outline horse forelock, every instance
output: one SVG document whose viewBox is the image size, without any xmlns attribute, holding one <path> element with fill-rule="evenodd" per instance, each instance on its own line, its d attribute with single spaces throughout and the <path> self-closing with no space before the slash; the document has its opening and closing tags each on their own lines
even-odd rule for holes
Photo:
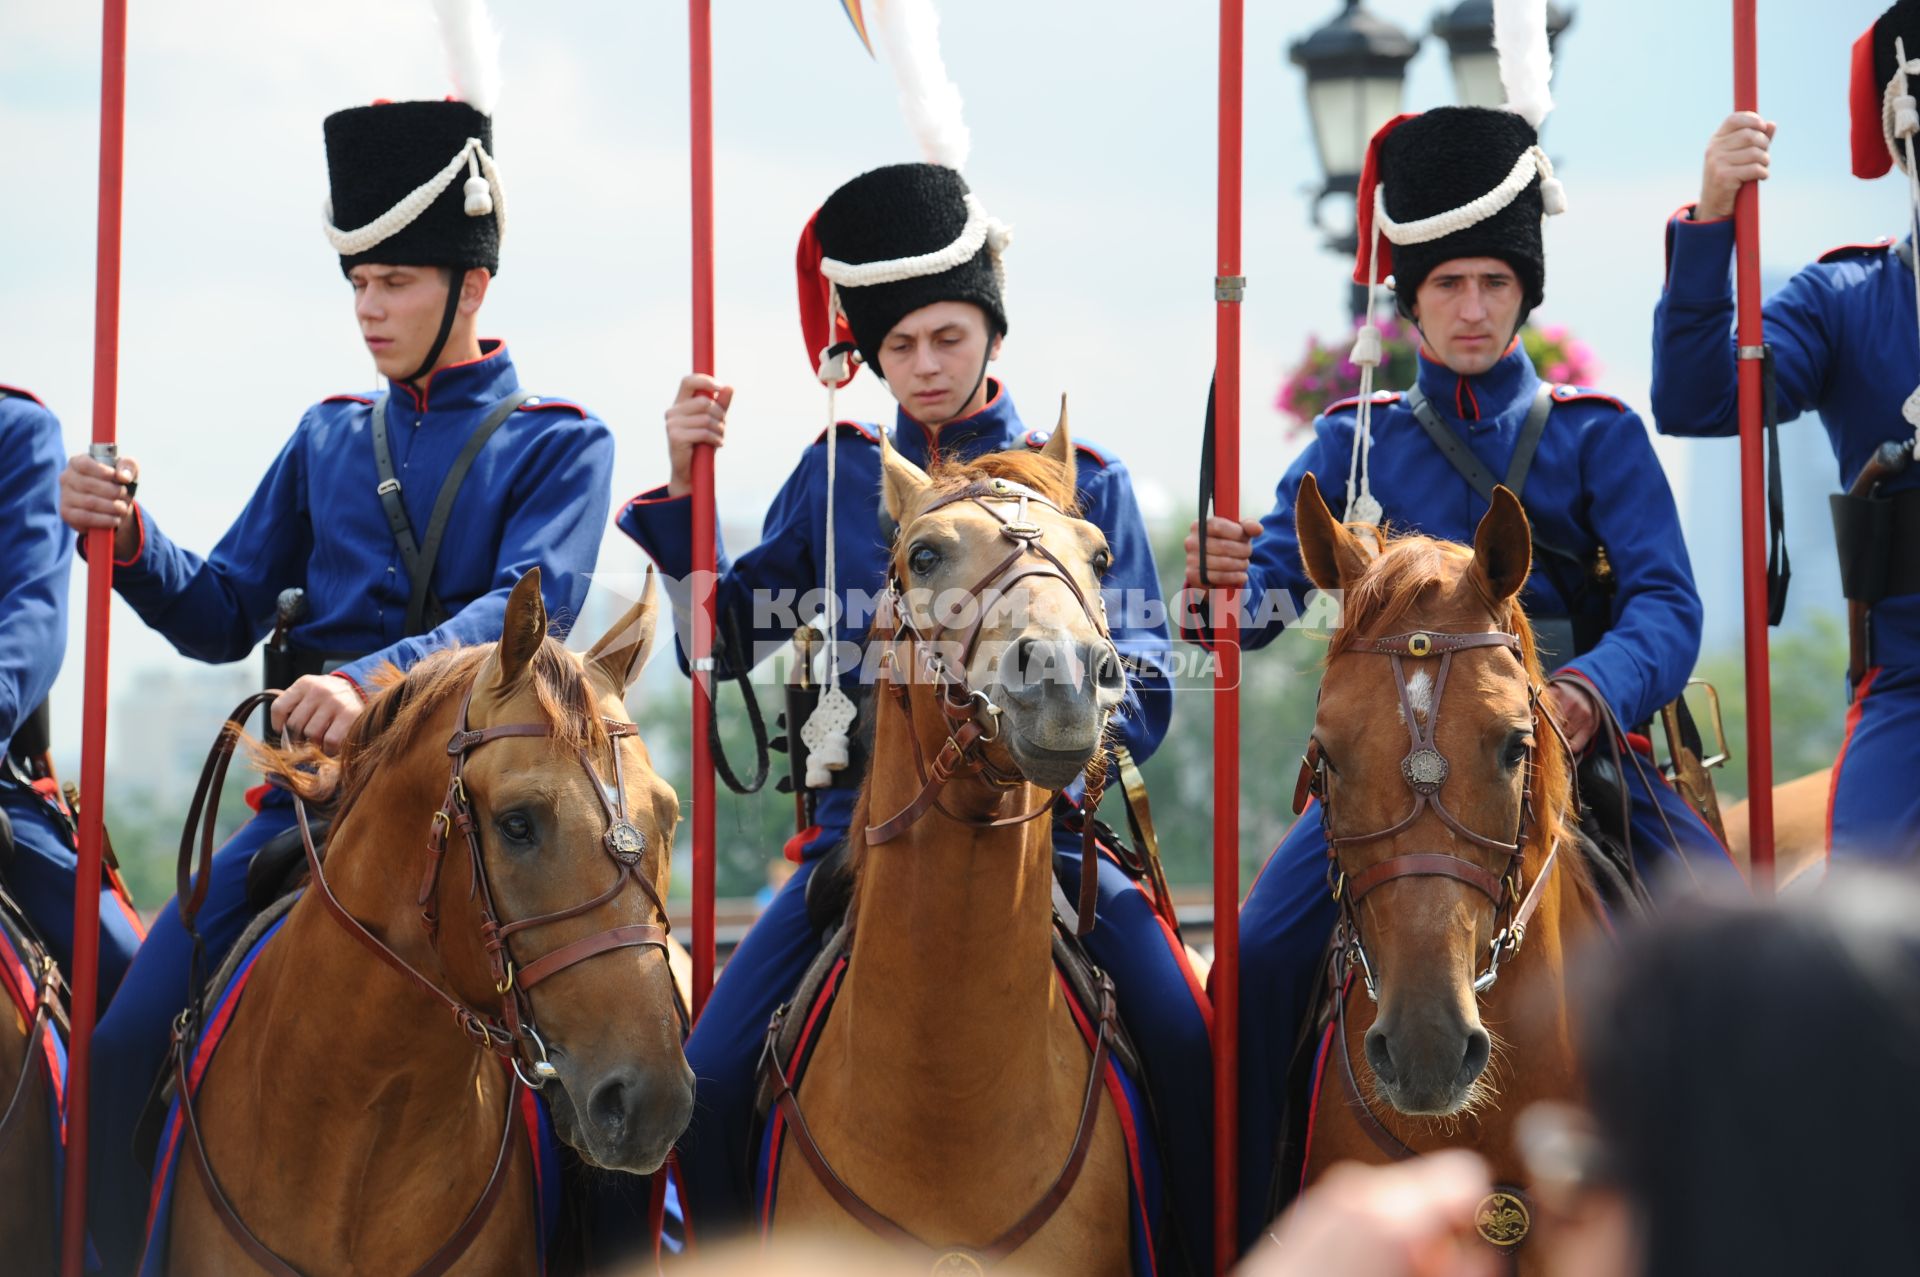
<svg viewBox="0 0 1920 1277">
<path fill-rule="evenodd" d="M 1051 458 L 1029 449 L 984 454 L 970 461 L 943 461 L 934 467 L 929 477 L 932 481 L 915 509 L 909 512 L 908 521 L 932 500 L 974 482 L 999 478 L 1030 488 L 1070 516 L 1080 517 L 1078 497 L 1065 466 Z"/>
<path fill-rule="evenodd" d="M 333 802 L 340 816 L 361 796 L 374 776 L 400 762 L 416 745 L 422 732 L 449 704 L 466 695 L 496 644 L 442 648 L 424 657 L 405 673 L 389 663 L 381 665 L 369 679 L 374 693 L 351 729 L 338 757 L 329 757 L 309 741 L 277 746 L 249 739 L 249 749 L 256 767 L 306 800 Z M 581 750 L 596 751 L 607 739 L 591 685 L 579 663 L 557 638 L 548 636 L 534 655 L 530 687 L 542 721 L 551 731 L 550 744 L 564 757 Z"/>
</svg>

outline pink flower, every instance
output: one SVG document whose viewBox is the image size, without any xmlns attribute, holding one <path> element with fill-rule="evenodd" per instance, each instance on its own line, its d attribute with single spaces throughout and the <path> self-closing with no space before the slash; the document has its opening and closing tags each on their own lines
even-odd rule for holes
<svg viewBox="0 0 1920 1277">
<path fill-rule="evenodd" d="M 1552 365 L 1547 369 L 1547 380 L 1556 383 L 1566 383 L 1574 380 L 1572 367 L 1563 360 Z"/>
</svg>

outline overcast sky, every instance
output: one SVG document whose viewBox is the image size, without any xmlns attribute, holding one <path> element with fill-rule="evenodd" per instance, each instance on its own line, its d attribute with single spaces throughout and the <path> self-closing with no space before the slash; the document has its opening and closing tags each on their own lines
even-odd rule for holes
<svg viewBox="0 0 1920 1277">
<path fill-rule="evenodd" d="M 344 283 L 320 229 L 323 115 L 377 98 L 438 97 L 449 91 L 427 0 L 330 0 L 325 4 L 134 0 L 130 36 L 120 440 L 144 464 L 141 498 L 173 538 L 204 551 L 220 536 L 309 402 L 374 385 Z M 949 0 L 942 40 L 973 134 L 969 181 L 1017 236 L 1008 260 L 1011 334 L 1000 369 L 1032 424 L 1047 425 L 1062 389 L 1072 392 L 1076 430 L 1128 459 L 1150 515 L 1189 507 L 1213 340 L 1215 31 L 1212 5 L 1131 0 Z M 493 0 L 506 41 L 496 144 L 514 216 L 482 331 L 507 338 L 530 389 L 590 404 L 617 432 L 616 502 L 666 477 L 659 416 L 689 359 L 685 6 L 674 0 Z M 801 224 L 835 185 L 869 166 L 916 158 L 884 65 L 869 62 L 833 0 L 717 0 L 715 24 L 720 373 L 739 387 L 720 473 L 722 518 L 752 524 L 825 414 L 797 332 L 792 250 Z M 1545 131 L 1572 205 L 1550 224 L 1546 322 L 1568 323 L 1597 350 L 1609 389 L 1644 407 L 1663 218 L 1696 192 L 1701 144 L 1730 103 L 1728 4 L 1581 0 L 1558 53 L 1557 108 Z M 33 388 L 62 416 L 71 449 L 89 437 L 99 33 L 95 5 L 13 3 L 0 12 L 0 245 L 0 380 Z M 1289 43 L 1336 12 L 1336 0 L 1250 0 L 1247 22 L 1244 471 L 1249 514 L 1261 512 L 1291 449 L 1271 395 L 1310 332 L 1333 336 L 1344 325 L 1344 264 L 1322 250 L 1306 214 L 1319 175 Z M 1897 183 L 1858 184 L 1846 175 L 1845 82 L 1849 44 L 1882 7 L 1876 0 L 1762 5 L 1761 103 L 1783 123 L 1763 216 L 1768 265 L 1789 268 L 1833 244 L 1899 229 L 1904 205 Z M 112 656 L 116 684 L 176 655 L 120 606 Z M 1409 109 L 1452 100 L 1443 48 L 1430 39 L 1409 71 Z M 74 640 L 57 700 L 61 736 L 77 736 L 81 578 L 76 571 Z M 1435 8 L 1425 0 L 1369 0 L 1373 10 L 1423 32 Z M 891 419 L 892 402 L 864 375 L 842 410 Z M 639 552 L 610 529 L 602 570 L 637 570 Z M 1685 446 L 1665 450 L 1677 479 Z"/>
</svg>

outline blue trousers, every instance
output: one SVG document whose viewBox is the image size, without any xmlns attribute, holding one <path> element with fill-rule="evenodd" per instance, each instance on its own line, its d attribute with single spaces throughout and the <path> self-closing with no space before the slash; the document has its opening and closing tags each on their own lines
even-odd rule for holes
<svg viewBox="0 0 1920 1277">
<path fill-rule="evenodd" d="M 0 780 L 0 803 L 13 827 L 16 854 L 6 876 L 10 889 L 36 930 L 50 947 L 66 979 L 72 984 L 72 956 L 77 856 L 59 817 L 37 791 L 11 780 Z M 141 943 L 138 921 L 120 895 L 103 880 L 99 897 L 100 929 L 97 1008 L 105 1008 L 111 1001 Z"/>
<path fill-rule="evenodd" d="M 1920 852 L 1920 784 L 1916 784 L 1915 763 L 1920 760 L 1920 667 L 1875 667 L 1868 672 L 1848 713 L 1846 736 L 1836 765 L 1830 800 L 1828 849 L 1830 856 L 1888 861 L 1911 860 Z"/>
<path fill-rule="evenodd" d="M 1240 917 L 1239 1118 L 1239 1236 L 1243 1251 L 1269 1227 L 1286 1075 L 1301 1026 L 1312 1009 L 1324 972 L 1321 962 L 1338 914 L 1327 883 L 1327 852 L 1318 805 L 1309 805 L 1262 869 L 1242 907 Z M 1680 889 L 1691 879 L 1736 873 L 1725 849 L 1710 830 L 1643 757 L 1646 780 L 1628 763 L 1634 858 L 1644 878 L 1658 890 L 1664 883 Z M 1287 1185 L 1281 1198 L 1291 1198 L 1293 1186 Z"/>
<path fill-rule="evenodd" d="M 805 913 L 804 892 L 815 862 L 808 859 L 785 884 L 730 958 L 687 1045 L 687 1054 L 697 1079 L 695 1114 L 678 1147 L 685 1206 L 694 1237 L 704 1240 L 748 1227 L 753 1203 L 751 1134 L 758 1062 L 771 1015 L 791 994 L 819 949 Z M 1114 980 L 1121 1014 L 1142 1057 L 1166 1152 L 1167 1181 L 1179 1236 L 1199 1272 L 1211 1272 L 1211 1058 L 1207 1013 L 1146 896 L 1116 865 L 1102 859 L 1098 889 L 1098 925 L 1086 942 L 1092 957 Z M 1078 885 L 1080 836 L 1056 832 L 1055 856 L 1070 898 Z"/>
<path fill-rule="evenodd" d="M 187 1004 L 194 943 L 181 922 L 176 900 L 166 903 L 122 981 L 118 997 L 98 1024 L 93 1041 L 89 1154 L 89 1219 L 92 1235 L 109 1277 L 136 1270 L 143 1239 L 150 1179 L 133 1154 L 134 1134 L 151 1088 L 166 1059 L 172 1022 Z M 254 816 L 214 854 L 209 889 L 195 926 L 205 943 L 200 979 L 208 978 L 253 918 L 246 901 L 246 870 L 260 845 L 295 825 L 291 799 L 283 791 L 271 788 Z"/>
</svg>

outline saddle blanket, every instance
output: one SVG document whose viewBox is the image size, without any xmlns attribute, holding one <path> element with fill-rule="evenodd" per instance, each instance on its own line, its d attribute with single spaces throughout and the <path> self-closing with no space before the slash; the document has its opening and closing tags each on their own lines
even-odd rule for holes
<svg viewBox="0 0 1920 1277">
<path fill-rule="evenodd" d="M 1142 1088 L 1110 1053 L 1105 1066 L 1105 1087 L 1119 1119 L 1126 1146 L 1130 1184 L 1129 1214 L 1133 1273 L 1138 1277 L 1159 1277 L 1165 1215 L 1163 1168 L 1154 1140 L 1153 1125 Z M 784 1117 L 777 1106 L 767 1116 L 755 1169 L 756 1195 L 762 1236 L 771 1234 L 785 1131 Z M 791 1059 L 786 1062 L 788 1076 L 797 1089 L 821 1029 L 826 1022 L 849 959 L 842 954 L 819 990 Z M 1080 1004 L 1069 981 L 1062 975 L 1058 983 L 1090 1052 L 1095 1044 L 1095 1012 Z"/>
<path fill-rule="evenodd" d="M 173 1189 L 183 1157 L 192 1153 L 182 1148 L 184 1126 L 177 1094 L 169 1107 L 159 1147 L 149 1205 L 147 1235 L 139 1277 L 163 1277 L 167 1270 L 168 1239 Z M 539 1207 L 538 1238 L 542 1275 L 560 1211 L 559 1143 L 553 1131 L 546 1107 L 535 1091 L 520 1089 L 521 1121 L 530 1141 Z M 188 1084 L 195 1094 L 246 990 L 258 956 L 285 923 L 285 913 L 255 941 L 210 1010 L 189 1067 Z"/>
</svg>

